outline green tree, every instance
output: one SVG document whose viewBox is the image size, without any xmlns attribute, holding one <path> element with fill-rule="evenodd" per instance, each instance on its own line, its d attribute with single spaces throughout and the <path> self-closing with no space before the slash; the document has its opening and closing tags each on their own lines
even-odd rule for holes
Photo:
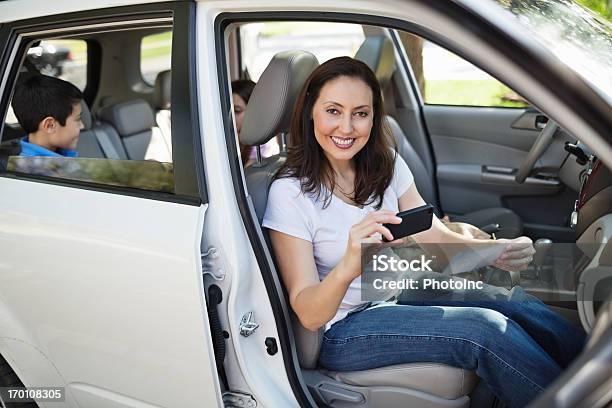
<svg viewBox="0 0 612 408">
<path fill-rule="evenodd" d="M 576 0 L 576 2 L 589 9 L 608 20 L 608 21 L 612 21 L 612 0 Z"/>
</svg>

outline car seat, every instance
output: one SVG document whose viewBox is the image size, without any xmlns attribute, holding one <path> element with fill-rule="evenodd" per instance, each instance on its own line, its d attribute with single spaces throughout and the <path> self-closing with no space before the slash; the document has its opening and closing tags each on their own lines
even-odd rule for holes
<svg viewBox="0 0 612 408">
<path fill-rule="evenodd" d="M 164 140 L 169 147 L 171 153 L 171 76 L 171 70 L 166 70 L 158 73 L 155 81 L 154 90 L 154 94 L 155 120 L 160 130 Z"/>
<path fill-rule="evenodd" d="M 99 126 L 112 126 L 118 135 L 128 159 L 133 160 L 156 160 L 162 162 L 172 162 L 171 148 L 163 137 L 160 130 L 156 125 L 154 113 L 150 105 L 142 99 L 136 99 L 104 106 L 97 113 L 97 117 L 101 120 Z"/>
<path fill-rule="evenodd" d="M 304 328 L 292 312 L 292 327 L 296 342 L 298 357 L 305 381 L 317 402 L 333 407 L 376 407 L 415 406 L 429 408 L 456 407 L 468 407 L 470 402 L 469 394 L 479 380 L 474 372 L 437 363 L 422 363 L 402 364 L 368 370 L 347 372 L 335 372 L 316 367 L 324 329 L 312 332 Z M 259 146 L 264 144 L 278 133 L 288 133 L 292 110 L 297 94 L 307 78 L 319 63 L 312 54 L 302 51 L 286 51 L 275 55 L 261 76 L 249 100 L 240 136 L 241 143 L 251 146 Z M 245 169 L 246 181 L 260 224 L 265 211 L 272 176 L 284 160 L 282 154 L 261 160 Z"/>
</svg>

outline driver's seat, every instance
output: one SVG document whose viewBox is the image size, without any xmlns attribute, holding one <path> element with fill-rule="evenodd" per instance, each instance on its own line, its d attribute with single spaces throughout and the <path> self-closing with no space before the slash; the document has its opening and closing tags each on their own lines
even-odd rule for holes
<svg viewBox="0 0 612 408">
<path fill-rule="evenodd" d="M 304 328 L 292 312 L 292 329 L 296 340 L 298 357 L 304 378 L 309 388 L 319 403 L 333 407 L 384 407 L 409 406 L 433 408 L 468 407 L 470 402 L 468 395 L 479 381 L 474 372 L 437 363 L 417 363 L 396 365 L 361 371 L 337 372 L 321 369 L 317 364 L 324 329 L 313 332 Z M 288 51 L 276 54 L 261 76 L 249 100 L 240 136 L 241 143 L 252 146 L 262 145 L 279 133 L 288 131 L 293 105 L 298 92 L 318 63 L 312 54 L 302 51 Z M 246 181 L 259 221 L 263 218 L 267 202 L 269 186 L 273 175 L 285 158 L 281 154 L 266 159 L 245 169 Z"/>
</svg>

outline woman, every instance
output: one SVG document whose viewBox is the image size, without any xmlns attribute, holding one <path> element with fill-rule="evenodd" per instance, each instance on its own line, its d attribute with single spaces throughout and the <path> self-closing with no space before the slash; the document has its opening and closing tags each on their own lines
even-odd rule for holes
<svg viewBox="0 0 612 408">
<path fill-rule="evenodd" d="M 560 364 L 549 355 L 549 350 L 563 348 L 564 354 L 576 355 L 583 341 L 579 339 L 570 346 L 562 344 L 562 338 L 575 333 L 568 323 L 550 311 L 539 301 L 529 308 L 527 314 L 536 312 L 549 335 L 539 344 L 527 330 L 535 331 L 530 324 L 525 327 L 496 310 L 497 304 L 517 303 L 508 313 L 526 322 L 518 302 L 491 302 L 485 308 L 394 304 L 372 307 L 360 300 L 361 243 L 380 243 L 382 236 L 397 243 L 383 223 L 400 223 L 397 212 L 424 205 L 408 166 L 395 152 L 383 122 L 384 112 L 380 87 L 373 73 L 365 64 L 347 57 L 339 57 L 324 63 L 312 73 L 298 96 L 291 124 L 292 143 L 285 163 L 279 170 L 271 186 L 263 225 L 270 230 L 270 237 L 292 308 L 305 328 L 313 330 L 326 326 L 319 362 L 328 369 L 340 371 L 359 370 L 410 362 L 438 362 L 475 371 L 509 407 L 524 406 L 561 372 Z M 534 251 L 529 238 L 521 237 L 514 240 L 497 240 L 508 246 L 493 264 L 507 270 L 523 270 L 530 261 Z M 491 243 L 453 232 L 434 216 L 431 228 L 411 237 L 419 243 L 431 242 L 470 245 Z"/>
<path fill-rule="evenodd" d="M 232 96 L 234 108 L 234 113 L 236 124 L 236 129 L 239 136 L 248 102 L 255 86 L 255 82 L 247 79 L 237 80 L 232 82 Z M 244 145 L 240 142 L 240 155 L 244 168 L 255 162 L 256 158 L 256 151 L 254 147 Z M 279 151 L 277 140 L 274 138 L 264 145 L 261 148 L 262 157 L 268 157 L 278 153 Z"/>
</svg>

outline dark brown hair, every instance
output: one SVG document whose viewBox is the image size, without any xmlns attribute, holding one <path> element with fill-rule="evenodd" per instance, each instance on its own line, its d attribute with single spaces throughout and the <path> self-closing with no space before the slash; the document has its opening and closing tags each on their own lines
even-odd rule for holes
<svg viewBox="0 0 612 408">
<path fill-rule="evenodd" d="M 392 181 L 397 148 L 384 118 L 385 114 L 380 86 L 374 73 L 365 63 L 348 57 L 338 57 L 325 62 L 312 72 L 298 95 L 293 112 L 287 158 L 274 177 L 274 179 L 293 177 L 301 181 L 302 192 L 314 194 L 320 200 L 324 184 L 332 194 L 336 185 L 333 169 L 314 135 L 314 126 L 312 116 L 313 107 L 323 86 L 328 82 L 342 76 L 360 79 L 372 89 L 373 101 L 373 124 L 368 142 L 353 158 L 356 170 L 355 184 L 352 199 L 357 205 L 363 206 L 376 202 L 375 209 L 381 209 L 384 193 Z M 329 205 L 332 196 L 328 192 L 324 197 L 324 208 Z"/>
<path fill-rule="evenodd" d="M 76 86 L 69 82 L 54 77 L 36 74 L 29 76 L 21 82 L 16 85 L 15 92 L 12 101 L 14 113 L 25 133 L 33 133 L 37 131 L 40 123 L 47 117 L 52 117 L 59 122 L 60 126 L 65 126 L 67 118 L 72 114 L 74 105 L 80 102 L 83 98 L 82 92 Z"/>
<path fill-rule="evenodd" d="M 253 91 L 256 84 L 252 80 L 248 79 L 233 80 L 231 84 L 233 94 L 236 94 L 241 97 L 246 104 L 247 104 Z M 249 159 L 250 153 L 253 147 L 241 144 L 240 142 L 240 154 L 243 165 L 246 164 Z"/>
</svg>

